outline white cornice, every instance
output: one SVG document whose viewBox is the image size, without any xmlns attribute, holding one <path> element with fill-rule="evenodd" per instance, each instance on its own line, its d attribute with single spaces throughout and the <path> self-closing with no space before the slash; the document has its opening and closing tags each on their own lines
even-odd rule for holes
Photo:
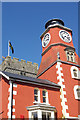
<svg viewBox="0 0 80 120">
<path fill-rule="evenodd" d="M 50 104 L 44 104 L 40 103 L 40 104 L 29 106 L 28 105 L 27 110 L 35 110 L 40 109 L 44 109 L 52 111 L 52 110 L 56 110 L 57 109 L 53 106 L 48 105 Z"/>
</svg>

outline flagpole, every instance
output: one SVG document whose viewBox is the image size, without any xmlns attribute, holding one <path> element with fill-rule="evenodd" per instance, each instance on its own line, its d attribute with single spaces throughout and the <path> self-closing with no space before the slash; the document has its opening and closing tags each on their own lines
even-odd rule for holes
<svg viewBox="0 0 80 120">
<path fill-rule="evenodd" d="M 8 57 L 10 54 L 10 49 L 9 45 L 10 39 L 8 42 Z"/>
</svg>

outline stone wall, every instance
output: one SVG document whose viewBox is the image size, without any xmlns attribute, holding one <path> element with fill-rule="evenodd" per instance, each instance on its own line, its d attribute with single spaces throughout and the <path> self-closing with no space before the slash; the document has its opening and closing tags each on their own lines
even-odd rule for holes
<svg viewBox="0 0 80 120">
<path fill-rule="evenodd" d="M 12 60 L 10 56 L 7 56 L 4 61 L 3 60 L 1 67 L 2 65 L 2 71 L 4 71 L 16 74 L 28 76 L 32 77 L 36 77 L 38 70 L 38 64 L 36 63 L 31 64 L 33 63 L 29 61 L 28 60 L 26 64 L 26 61 L 21 59 L 20 62 L 18 58 L 13 58 Z"/>
</svg>

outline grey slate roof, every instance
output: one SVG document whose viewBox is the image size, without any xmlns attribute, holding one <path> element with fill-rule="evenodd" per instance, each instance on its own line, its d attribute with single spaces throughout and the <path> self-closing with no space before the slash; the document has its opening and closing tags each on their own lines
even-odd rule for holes
<svg viewBox="0 0 80 120">
<path fill-rule="evenodd" d="M 57 84 L 48 80 L 44 79 L 33 78 L 31 77 L 20 75 L 7 72 L 3 71 L 1 72 L 3 73 L 10 78 L 10 80 L 21 82 L 26 83 L 36 84 L 42 86 L 50 87 L 60 89 L 60 85 Z"/>
</svg>

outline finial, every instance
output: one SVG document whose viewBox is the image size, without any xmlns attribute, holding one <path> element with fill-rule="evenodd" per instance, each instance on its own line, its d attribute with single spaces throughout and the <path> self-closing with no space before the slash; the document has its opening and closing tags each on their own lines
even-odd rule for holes
<svg viewBox="0 0 80 120">
<path fill-rule="evenodd" d="M 60 59 L 60 54 L 61 53 L 57 52 L 57 59 Z"/>
</svg>

